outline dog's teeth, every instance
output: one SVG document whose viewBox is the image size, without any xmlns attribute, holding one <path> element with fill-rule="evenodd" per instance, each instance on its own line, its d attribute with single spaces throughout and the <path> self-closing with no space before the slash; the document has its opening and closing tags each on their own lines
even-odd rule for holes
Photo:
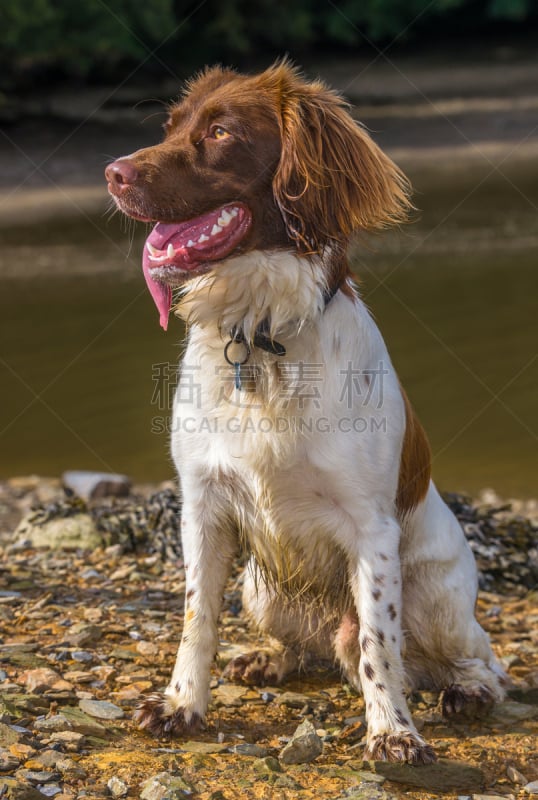
<svg viewBox="0 0 538 800">
<path fill-rule="evenodd" d="M 221 232 L 221 228 L 216 224 L 212 227 L 211 234 L 213 236 L 220 233 Z"/>
<path fill-rule="evenodd" d="M 224 223 L 225 225 L 229 224 L 229 223 L 233 217 L 231 213 L 230 213 L 225 210 L 224 209 L 221 213 L 220 218 Z"/>
<path fill-rule="evenodd" d="M 152 256 L 156 256 L 159 252 L 149 241 L 147 242 L 146 243 L 147 249 Z"/>
<path fill-rule="evenodd" d="M 175 250 L 172 244 L 171 243 L 168 245 L 167 252 L 167 256 L 170 260 L 171 259 L 175 256 Z"/>
<path fill-rule="evenodd" d="M 162 263 L 165 259 L 165 257 L 161 256 L 150 256 L 152 255 L 148 256 L 148 257 L 150 261 L 158 263 Z"/>
<path fill-rule="evenodd" d="M 234 207 L 231 211 L 230 213 L 232 217 L 237 217 L 239 212 L 239 209 Z"/>
<path fill-rule="evenodd" d="M 199 243 L 207 242 L 209 239 L 209 237 L 208 237 L 203 234 L 199 237 L 198 242 Z"/>
<path fill-rule="evenodd" d="M 187 242 L 186 247 L 189 247 L 187 248 L 194 246 L 195 242 L 191 239 Z"/>
</svg>

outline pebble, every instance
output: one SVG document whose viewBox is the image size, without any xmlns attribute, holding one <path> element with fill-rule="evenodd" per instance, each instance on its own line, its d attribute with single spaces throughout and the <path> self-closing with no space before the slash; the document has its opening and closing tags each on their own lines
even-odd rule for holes
<svg viewBox="0 0 538 800">
<path fill-rule="evenodd" d="M 265 758 L 268 754 L 268 750 L 260 745 L 247 743 L 242 743 L 234 746 L 230 748 L 230 752 L 238 755 L 249 756 L 253 756 L 259 758 Z"/>
<path fill-rule="evenodd" d="M 189 797 L 193 794 L 193 788 L 179 776 L 171 774 L 167 772 L 162 772 L 150 778 L 142 783 L 141 787 L 140 800 L 180 800 L 180 798 Z"/>
<path fill-rule="evenodd" d="M 282 750 L 279 755 L 280 761 L 286 764 L 298 764 L 311 762 L 323 752 L 323 744 L 314 727 L 309 720 L 304 720 L 298 727 L 289 742 Z"/>
<path fill-rule="evenodd" d="M 289 691 L 285 691 L 276 698 L 276 703 L 290 708 L 302 709 L 306 706 L 312 705 L 312 698 L 304 694 Z"/>
<path fill-rule="evenodd" d="M 112 776 L 107 783 L 107 787 L 112 797 L 116 798 L 120 798 L 125 797 L 128 793 L 129 787 L 126 783 L 115 776 Z"/>
<path fill-rule="evenodd" d="M 77 752 L 85 745 L 85 737 L 83 734 L 70 730 L 64 730 L 53 733 L 51 737 L 51 741 L 60 745 L 68 751 L 73 752 Z"/>
<path fill-rule="evenodd" d="M 523 790 L 529 794 L 531 794 L 538 795 L 538 780 L 529 783 L 524 786 Z"/>
<path fill-rule="evenodd" d="M 507 772 L 507 776 L 512 783 L 517 784 L 527 784 L 528 780 L 525 775 L 520 772 L 513 766 L 508 766 L 506 772 Z"/>
<path fill-rule="evenodd" d="M 271 756 L 266 757 L 257 759 L 253 762 L 253 767 L 256 772 L 265 773 L 281 773 L 282 769 L 281 765 L 277 759 Z"/>
<path fill-rule="evenodd" d="M 419 769 L 415 766 L 405 763 L 394 763 L 378 761 L 364 763 L 374 772 L 381 775 L 394 782 L 435 792 L 460 791 L 473 791 L 481 789 L 484 783 L 484 775 L 480 769 L 467 763 L 445 759 L 440 759 L 433 764 L 423 765 Z"/>
<path fill-rule="evenodd" d="M 65 715 L 60 713 L 46 718 L 37 718 L 34 723 L 35 729 L 42 732 L 49 732 L 68 731 L 72 729 L 72 724 Z"/>
<path fill-rule="evenodd" d="M 54 670 L 47 668 L 37 668 L 22 673 L 19 677 L 19 681 L 24 684 L 29 692 L 43 693 L 50 690 L 61 691 L 71 691 L 73 688 L 72 684 L 64 680 L 60 674 Z"/>
<path fill-rule="evenodd" d="M 107 701 L 103 701 L 86 699 L 79 700 L 79 706 L 83 712 L 98 719 L 111 720 L 124 719 L 125 713 L 121 708 L 114 704 Z"/>
</svg>

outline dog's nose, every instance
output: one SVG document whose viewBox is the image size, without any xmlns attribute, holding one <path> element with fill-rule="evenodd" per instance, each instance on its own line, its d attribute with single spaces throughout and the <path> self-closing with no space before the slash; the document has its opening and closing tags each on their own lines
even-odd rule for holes
<svg viewBox="0 0 538 800">
<path fill-rule="evenodd" d="M 134 163 L 126 159 L 119 159 L 107 166 L 105 170 L 105 176 L 111 189 L 117 193 L 123 191 L 135 183 L 138 177 L 138 171 Z"/>
</svg>

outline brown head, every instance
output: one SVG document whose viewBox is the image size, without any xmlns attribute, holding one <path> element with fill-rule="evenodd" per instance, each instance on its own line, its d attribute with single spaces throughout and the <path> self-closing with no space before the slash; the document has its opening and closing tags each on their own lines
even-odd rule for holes
<svg viewBox="0 0 538 800">
<path fill-rule="evenodd" d="M 182 100 L 171 106 L 163 142 L 111 163 L 106 170 L 109 190 L 121 211 L 134 218 L 157 224 L 144 250 L 144 269 L 148 284 L 163 316 L 170 291 L 165 284 L 179 285 L 190 278 L 215 268 L 219 260 L 254 249 L 290 248 L 300 255 L 323 254 L 327 247 L 340 255 L 341 266 L 329 280 L 341 281 L 346 245 L 354 231 L 375 229 L 403 221 L 410 207 L 408 182 L 403 174 L 352 118 L 343 99 L 319 82 L 306 82 L 292 66 L 284 60 L 256 76 L 246 76 L 218 67 L 210 68 L 187 84 Z"/>
</svg>

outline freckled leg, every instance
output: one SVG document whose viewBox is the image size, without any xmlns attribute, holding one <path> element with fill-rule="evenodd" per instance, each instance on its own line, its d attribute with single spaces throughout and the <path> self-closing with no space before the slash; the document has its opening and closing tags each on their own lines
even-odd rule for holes
<svg viewBox="0 0 538 800">
<path fill-rule="evenodd" d="M 400 530 L 397 522 L 389 518 L 381 518 L 360 533 L 355 571 L 351 576 L 351 584 L 360 622 L 359 644 L 360 648 L 359 677 L 365 701 L 368 726 L 368 739 L 366 758 L 375 760 L 404 761 L 412 763 L 428 763 L 435 760 L 435 754 L 418 733 L 413 723 L 406 703 L 404 685 L 404 672 L 401 655 L 401 619 L 402 597 L 399 552 Z"/>
<path fill-rule="evenodd" d="M 210 670 L 217 647 L 217 624 L 225 584 L 230 572 L 236 548 L 235 536 L 228 521 L 217 511 L 223 507 L 213 495 L 210 484 L 200 479 L 189 493 L 189 484 L 183 486 L 182 537 L 186 576 L 186 595 L 183 633 L 170 683 L 163 695 L 155 694 L 145 698 L 135 713 L 135 718 L 141 726 L 157 736 L 177 735 L 197 729 L 204 717 L 209 697 Z"/>
</svg>

